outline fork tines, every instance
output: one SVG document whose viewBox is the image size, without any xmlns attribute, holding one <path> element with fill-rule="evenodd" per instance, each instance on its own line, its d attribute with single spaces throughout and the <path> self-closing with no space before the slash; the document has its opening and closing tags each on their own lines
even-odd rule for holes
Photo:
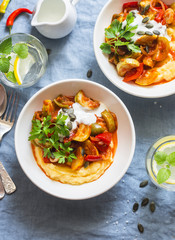
<svg viewBox="0 0 175 240">
<path fill-rule="evenodd" d="M 10 95 L 8 94 L 9 95 L 8 104 L 6 110 L 4 114 L 0 119 L 7 121 L 14 122 L 15 120 L 16 113 L 19 99 L 19 96 L 17 92 L 13 92 L 13 90 Z"/>
</svg>

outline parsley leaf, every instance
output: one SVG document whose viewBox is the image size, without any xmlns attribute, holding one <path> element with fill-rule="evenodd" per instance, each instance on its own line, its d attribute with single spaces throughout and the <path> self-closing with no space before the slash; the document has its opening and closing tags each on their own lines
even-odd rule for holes
<svg viewBox="0 0 175 240">
<path fill-rule="evenodd" d="M 30 141 L 37 140 L 42 147 L 43 145 L 44 157 L 48 156 L 46 157 L 50 158 L 54 158 L 58 159 L 58 163 L 65 163 L 67 159 L 67 161 L 72 162 L 73 159 L 77 159 L 73 152 L 73 150 L 70 146 L 71 142 L 64 143 L 60 141 L 60 136 L 68 137 L 69 135 L 69 131 L 66 125 L 65 124 L 67 117 L 61 113 L 57 116 L 57 118 L 53 120 L 51 116 L 49 115 L 46 117 L 44 117 L 42 123 L 40 120 L 36 119 L 32 120 L 32 129 L 30 133 L 30 135 L 28 139 Z"/>
<path fill-rule="evenodd" d="M 28 54 L 28 47 L 26 43 L 18 43 L 14 45 L 13 50 L 19 57 L 19 58 L 23 59 L 27 58 Z"/>
<path fill-rule="evenodd" d="M 105 36 L 107 40 L 107 42 L 101 44 L 100 47 L 103 53 L 109 54 L 111 53 L 111 49 L 112 47 L 115 51 L 115 53 L 118 53 L 117 49 L 121 46 L 127 46 L 128 50 L 136 53 L 141 51 L 139 47 L 140 46 L 135 45 L 133 41 L 132 42 L 132 37 L 136 34 L 130 31 L 137 29 L 138 25 L 132 26 L 131 25 L 134 21 L 134 16 L 132 12 L 130 12 L 127 16 L 124 24 L 116 19 L 114 20 L 108 28 L 105 28 Z"/>
<path fill-rule="evenodd" d="M 127 45 L 128 50 L 129 50 L 133 52 L 137 53 L 141 51 L 139 47 L 140 46 L 138 46 L 133 43 L 131 43 Z"/>
<path fill-rule="evenodd" d="M 102 43 L 100 47 L 103 52 L 103 53 L 110 54 L 111 52 L 111 46 L 107 43 Z"/>
</svg>

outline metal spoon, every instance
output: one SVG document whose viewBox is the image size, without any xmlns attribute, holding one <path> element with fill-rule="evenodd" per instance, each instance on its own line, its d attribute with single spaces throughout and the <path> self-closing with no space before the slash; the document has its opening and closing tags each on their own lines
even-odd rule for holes
<svg viewBox="0 0 175 240">
<path fill-rule="evenodd" d="M 2 84 L 0 84 L 0 116 L 2 116 L 5 111 L 7 104 L 7 96 L 6 91 Z"/>
</svg>

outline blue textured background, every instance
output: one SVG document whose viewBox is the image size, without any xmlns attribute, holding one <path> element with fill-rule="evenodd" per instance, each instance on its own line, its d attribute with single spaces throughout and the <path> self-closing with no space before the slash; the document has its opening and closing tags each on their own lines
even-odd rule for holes
<svg viewBox="0 0 175 240">
<path fill-rule="evenodd" d="M 145 167 L 145 154 L 151 143 L 161 136 L 175 134 L 175 95 L 161 99 L 141 99 L 127 94 L 121 91 L 114 86 L 108 80 L 101 71 L 96 61 L 93 50 L 93 29 L 98 15 L 106 0 L 82 0 L 77 4 L 78 21 L 72 33 L 68 36 L 60 40 L 50 40 L 40 35 L 36 29 L 30 27 L 31 16 L 25 15 L 21 15 L 15 22 L 12 33 L 19 32 L 23 32 L 30 33 L 39 38 L 47 48 L 51 49 L 52 51 L 49 57 L 49 63 L 45 74 L 36 85 L 20 92 L 20 105 L 18 109 L 18 115 L 24 105 L 31 96 L 41 88 L 52 82 L 69 78 L 82 78 L 87 79 L 86 74 L 89 68 L 93 69 L 93 74 L 90 80 L 103 84 L 119 96 L 129 109 L 135 125 L 137 140 L 135 154 L 131 165 L 124 177 L 117 185 L 107 192 L 102 195 L 92 199 L 80 201 L 69 201 L 55 198 L 41 191 L 30 182 L 24 174 L 19 165 L 15 154 L 14 143 L 14 127 L 3 139 L 0 149 L 0 159 L 17 185 L 17 190 L 13 195 L 7 196 L 0 202 L 0 240 L 23 239 L 30 239 L 85 240 L 98 239 L 137 240 L 135 239 L 168 240 L 175 239 L 175 193 L 169 192 L 155 188 L 149 181 L 149 186 L 143 189 L 139 189 L 139 184 L 143 179 L 148 179 Z M 26 1 L 16 0 L 11 0 L 6 13 L 0 24 L 0 38 L 4 37 L 9 33 L 5 28 L 5 23 L 8 16 L 11 12 L 20 7 L 26 7 L 32 10 L 36 2 L 35 0 Z M 156 211 L 151 214 L 148 207 L 140 208 L 137 213 L 132 213 L 132 206 L 135 201 L 140 202 L 145 196 L 156 202 Z M 142 223 L 145 228 L 145 232 L 141 235 L 138 231 L 137 226 L 138 222 Z"/>
</svg>

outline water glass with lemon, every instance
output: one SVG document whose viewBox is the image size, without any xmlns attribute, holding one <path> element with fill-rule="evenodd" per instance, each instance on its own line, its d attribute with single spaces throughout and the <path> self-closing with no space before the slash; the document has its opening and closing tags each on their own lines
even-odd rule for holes
<svg viewBox="0 0 175 240">
<path fill-rule="evenodd" d="M 31 35 L 22 33 L 16 33 L 18 34 L 13 34 L 3 39 L 0 43 L 0 78 L 2 82 L 11 87 L 17 88 L 18 87 L 24 88 L 25 87 L 29 87 L 36 83 L 41 77 L 45 72 L 48 59 L 48 56 L 45 48 L 41 42 L 38 39 Z"/>
<path fill-rule="evenodd" d="M 175 191 L 175 135 L 169 135 L 171 136 L 166 136 L 157 140 L 150 148 L 147 153 L 146 160 L 146 166 L 147 172 L 152 182 L 157 186 L 164 189 L 172 191 Z"/>
</svg>

